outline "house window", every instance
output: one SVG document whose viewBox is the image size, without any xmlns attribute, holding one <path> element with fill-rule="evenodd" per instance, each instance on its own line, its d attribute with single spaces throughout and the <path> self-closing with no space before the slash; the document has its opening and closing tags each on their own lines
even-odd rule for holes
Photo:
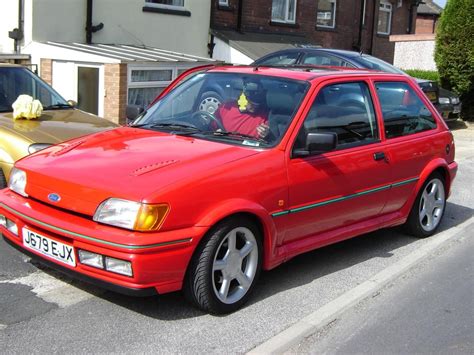
<svg viewBox="0 0 474 355">
<path fill-rule="evenodd" d="M 154 100 L 156 96 L 166 88 L 176 76 L 175 69 L 169 68 L 150 68 L 137 67 L 129 69 L 128 86 L 128 104 L 138 105 L 145 108 Z"/>
<path fill-rule="evenodd" d="M 228 7 L 229 5 L 229 1 L 227 0 L 219 0 L 219 6 L 221 6 Z"/>
<path fill-rule="evenodd" d="M 184 0 L 145 0 L 146 5 L 148 6 L 155 7 L 174 8 L 178 7 L 180 8 L 184 7 Z"/>
<path fill-rule="evenodd" d="M 296 0 L 272 0 L 272 21 L 276 22 L 289 23 L 295 23 L 296 15 Z"/>
<path fill-rule="evenodd" d="M 336 0 L 318 0 L 317 17 L 317 26 L 320 27 L 331 28 L 335 28 L 336 5 Z"/>
<path fill-rule="evenodd" d="M 380 3 L 379 8 L 377 31 L 378 34 L 390 35 L 391 30 L 392 4 L 387 1 L 382 0 Z"/>
</svg>

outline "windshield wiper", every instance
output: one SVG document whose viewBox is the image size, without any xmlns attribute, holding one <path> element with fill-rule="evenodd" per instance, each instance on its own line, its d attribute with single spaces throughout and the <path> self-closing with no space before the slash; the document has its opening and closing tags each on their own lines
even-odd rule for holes
<svg viewBox="0 0 474 355">
<path fill-rule="evenodd" d="M 217 130 L 219 131 L 203 132 L 204 133 L 211 134 L 215 136 L 224 136 L 234 138 L 236 138 L 240 140 L 244 140 L 248 139 L 260 142 L 267 144 L 268 143 L 265 139 L 246 134 L 241 133 L 236 131 L 227 131 Z"/>
<path fill-rule="evenodd" d="M 73 107 L 71 105 L 67 104 L 57 103 L 59 104 L 55 104 L 47 106 L 42 109 L 46 110 L 65 109 L 72 109 Z"/>
<path fill-rule="evenodd" d="M 169 122 L 167 123 L 146 123 L 134 125 L 129 126 L 135 128 L 148 128 L 152 129 L 157 128 L 164 128 L 164 129 L 173 131 L 177 129 L 177 130 L 181 130 L 181 132 L 174 132 L 172 133 L 181 134 L 188 134 L 192 133 L 201 132 L 202 131 L 195 126 L 189 123 L 177 122 Z M 185 133 L 183 133 L 183 128 L 185 131 Z"/>
</svg>

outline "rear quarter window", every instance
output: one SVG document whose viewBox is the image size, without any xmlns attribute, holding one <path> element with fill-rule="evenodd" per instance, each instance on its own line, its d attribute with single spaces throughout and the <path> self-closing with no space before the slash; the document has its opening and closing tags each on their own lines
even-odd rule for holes
<svg viewBox="0 0 474 355">
<path fill-rule="evenodd" d="M 432 114 L 417 94 L 407 83 L 401 82 L 379 82 L 375 84 L 382 111 L 386 138 L 394 138 L 414 134 L 420 132 L 427 131 L 436 128 L 436 121 Z"/>
</svg>

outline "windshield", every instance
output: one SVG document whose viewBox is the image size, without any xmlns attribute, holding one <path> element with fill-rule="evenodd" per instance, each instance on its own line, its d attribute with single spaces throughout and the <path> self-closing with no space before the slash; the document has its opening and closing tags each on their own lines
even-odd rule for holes
<svg viewBox="0 0 474 355">
<path fill-rule="evenodd" d="M 64 108 L 71 108 L 71 106 L 57 93 L 47 84 L 29 70 L 22 67 L 0 67 L 0 112 L 6 112 L 13 111 L 12 104 L 15 102 L 19 95 L 25 94 L 39 100 L 45 109 Z"/>
<path fill-rule="evenodd" d="M 267 147 L 275 145 L 279 142 L 289 126 L 310 83 L 268 76 L 236 73 L 211 73 L 207 72 L 197 74 L 174 89 L 151 107 L 131 125 L 135 127 L 157 130 L 179 135 L 187 135 L 199 138 L 255 147 Z"/>
<path fill-rule="evenodd" d="M 405 74 L 403 71 L 382 60 L 372 56 L 366 55 L 362 55 L 360 56 L 354 57 L 353 59 L 361 64 L 364 68 L 382 71 L 385 72 L 397 74 Z"/>
</svg>

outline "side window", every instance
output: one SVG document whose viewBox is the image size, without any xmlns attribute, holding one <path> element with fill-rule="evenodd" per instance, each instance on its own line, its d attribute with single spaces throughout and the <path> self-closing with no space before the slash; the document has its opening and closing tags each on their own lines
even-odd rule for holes
<svg viewBox="0 0 474 355">
<path fill-rule="evenodd" d="M 406 83 L 400 82 L 380 82 L 375 84 L 382 110 L 386 137 L 391 138 L 412 134 L 436 128 L 436 122 L 431 113 L 418 96 L 416 92 Z"/>
<path fill-rule="evenodd" d="M 298 136 L 295 148 L 304 149 L 306 133 L 317 132 L 332 132 L 337 134 L 338 140 L 337 149 L 341 149 L 370 143 L 378 141 L 378 129 L 373 104 L 367 84 L 364 82 L 354 82 L 329 85 L 320 90 L 304 122 L 304 124 Z"/>
<path fill-rule="evenodd" d="M 262 61 L 258 61 L 258 65 L 288 65 L 295 64 L 298 58 L 299 54 L 299 52 L 292 52 L 288 53 L 280 54 L 272 56 L 271 56 Z"/>
<path fill-rule="evenodd" d="M 332 56 L 320 53 L 310 53 L 306 54 L 302 61 L 303 64 L 309 64 L 327 66 L 334 66 L 349 67 L 353 68 L 354 66 L 347 62 L 339 58 Z"/>
</svg>

